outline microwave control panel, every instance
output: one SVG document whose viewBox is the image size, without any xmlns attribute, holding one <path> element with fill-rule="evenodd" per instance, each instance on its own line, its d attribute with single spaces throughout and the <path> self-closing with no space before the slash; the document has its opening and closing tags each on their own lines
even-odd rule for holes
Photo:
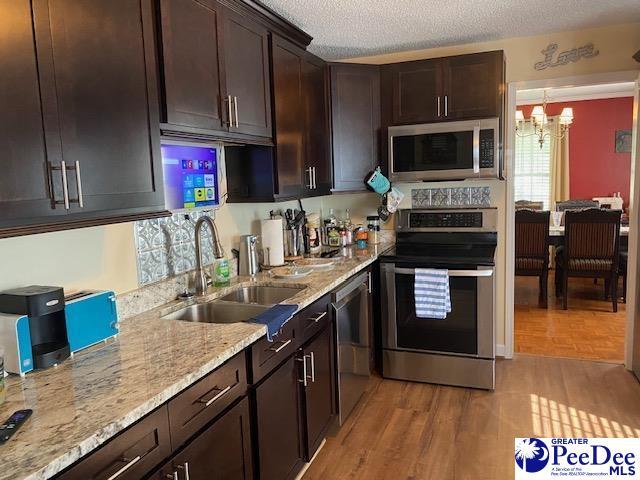
<svg viewBox="0 0 640 480">
<path fill-rule="evenodd" d="M 494 138 L 494 133 L 493 129 L 484 129 L 480 131 L 480 168 L 494 168 L 494 155 L 495 151 Z"/>
</svg>

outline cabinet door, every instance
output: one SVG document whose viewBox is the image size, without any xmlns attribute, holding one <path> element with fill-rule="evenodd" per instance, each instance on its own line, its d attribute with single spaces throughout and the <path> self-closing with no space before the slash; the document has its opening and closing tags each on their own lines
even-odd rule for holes
<svg viewBox="0 0 640 480">
<path fill-rule="evenodd" d="M 256 420 L 259 458 L 259 479 L 264 480 L 287 480 L 295 477 L 302 465 L 303 456 L 300 432 L 299 395 L 299 381 L 300 371 L 296 357 L 292 356 L 259 385 L 255 391 L 256 397 L 257 416 Z"/>
<path fill-rule="evenodd" d="M 331 74 L 331 102 L 333 142 L 333 171 L 335 191 L 367 190 L 364 181 L 365 176 L 377 166 L 379 161 L 379 135 L 381 126 L 380 109 L 380 71 L 377 65 L 334 64 L 330 66 Z"/>
<path fill-rule="evenodd" d="M 398 124 L 429 122 L 443 119 L 442 76 L 441 60 L 437 59 L 395 64 L 383 68 L 390 68 L 392 80 L 392 124 Z"/>
<path fill-rule="evenodd" d="M 63 208 L 52 208 L 49 186 L 47 157 L 45 151 L 45 142 L 32 19 L 30 0 L 0 0 L 0 17 L 2 24 L 0 31 L 0 62 L 2 69 L 0 76 L 0 149 L 2 153 L 0 181 L 0 228 L 26 223 L 30 218 L 41 217 L 65 213 Z M 60 161 L 59 156 L 52 155 L 51 161 Z"/>
<path fill-rule="evenodd" d="M 226 93 L 232 100 L 234 122 L 229 127 L 230 131 L 264 137 L 272 137 L 271 124 L 271 118 L 268 43 L 268 30 L 247 18 L 227 8 L 224 12 L 224 53 L 225 63 Z"/>
<path fill-rule="evenodd" d="M 178 454 L 169 462 L 152 476 L 151 479 L 164 480 L 172 478 L 195 480 L 249 480 L 253 479 L 252 457 L 248 400 L 245 398 L 194 439 Z"/>
<path fill-rule="evenodd" d="M 162 69 L 164 84 L 164 116 L 163 121 L 178 129 L 188 127 L 211 131 L 225 130 L 228 119 L 222 118 L 225 112 L 221 98 L 218 44 L 220 18 L 219 7 L 214 0 L 161 0 Z"/>
<path fill-rule="evenodd" d="M 311 378 L 307 379 L 307 384 L 304 388 L 304 397 L 306 428 L 306 446 L 305 453 L 307 462 L 311 459 L 325 437 L 326 433 L 334 419 L 334 406 L 335 390 L 332 329 L 329 325 L 303 349 L 304 360 L 307 364 L 307 368 Z"/>
<path fill-rule="evenodd" d="M 332 181 L 330 146 L 329 107 L 328 101 L 327 72 L 326 63 L 321 59 L 310 54 L 306 54 L 303 64 L 304 84 L 303 99 L 305 122 L 305 161 L 304 166 L 305 170 L 311 168 L 309 172 L 312 178 L 310 183 L 305 182 L 306 191 L 307 195 L 325 195 L 330 193 Z"/>
<path fill-rule="evenodd" d="M 304 120 L 302 106 L 302 64 L 305 52 L 282 38 L 272 34 L 273 101 L 274 105 L 275 137 L 276 149 L 277 194 L 281 196 L 288 197 L 300 196 L 303 192 L 303 177 L 304 131 Z"/>
<path fill-rule="evenodd" d="M 33 0 L 37 32 L 50 38 L 51 45 L 50 54 L 53 67 L 51 71 L 41 72 L 41 80 L 48 95 L 55 95 L 62 153 L 67 165 L 79 165 L 82 173 L 70 171 L 70 197 L 78 196 L 82 185 L 84 205 L 71 204 L 74 212 L 94 212 L 93 216 L 111 216 L 127 213 L 140 213 L 160 210 L 164 207 L 156 83 L 156 63 L 152 5 L 151 0 L 121 0 L 116 2 L 97 0 Z"/>
<path fill-rule="evenodd" d="M 446 119 L 464 119 L 496 117 L 501 115 L 504 86 L 503 65 L 503 55 L 501 51 L 494 51 L 475 54 L 456 56 L 443 59 L 444 71 L 444 92 L 447 102 Z"/>
</svg>

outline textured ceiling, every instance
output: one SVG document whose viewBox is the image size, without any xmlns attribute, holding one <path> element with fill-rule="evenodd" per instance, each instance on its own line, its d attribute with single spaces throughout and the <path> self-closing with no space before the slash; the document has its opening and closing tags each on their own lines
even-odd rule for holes
<svg viewBox="0 0 640 480">
<path fill-rule="evenodd" d="M 314 37 L 310 50 L 323 58 L 330 60 L 416 49 L 485 41 L 621 23 L 640 21 L 640 0 L 396 0 L 262 0 L 265 4 Z"/>
</svg>

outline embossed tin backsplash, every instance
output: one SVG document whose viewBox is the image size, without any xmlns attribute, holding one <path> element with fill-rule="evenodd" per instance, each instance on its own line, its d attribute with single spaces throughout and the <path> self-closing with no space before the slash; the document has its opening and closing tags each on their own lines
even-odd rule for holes
<svg viewBox="0 0 640 480">
<path fill-rule="evenodd" d="M 462 208 L 469 207 L 488 207 L 491 203 L 491 192 L 489 186 L 479 186 L 477 187 L 453 187 L 412 189 L 411 194 L 412 208 L 447 208 L 458 207 Z"/>
<path fill-rule="evenodd" d="M 211 215 L 208 211 L 198 211 L 185 214 L 175 214 L 169 217 L 145 220 L 135 222 L 135 238 L 137 255 L 138 281 L 140 285 L 145 285 L 165 279 L 194 269 L 196 264 L 195 253 L 195 224 L 202 215 Z M 205 265 L 213 264 L 213 246 L 211 233 L 206 224 L 202 230 L 202 245 L 203 261 Z"/>
</svg>

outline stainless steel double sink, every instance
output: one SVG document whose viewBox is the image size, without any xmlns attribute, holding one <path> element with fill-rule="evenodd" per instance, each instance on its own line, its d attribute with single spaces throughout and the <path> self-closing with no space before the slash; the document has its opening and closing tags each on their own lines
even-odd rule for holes
<svg viewBox="0 0 640 480">
<path fill-rule="evenodd" d="M 161 317 L 164 319 L 206 323 L 236 323 L 250 320 L 269 308 L 290 298 L 301 291 L 306 287 L 286 287 L 253 285 L 240 288 L 218 299 L 205 303 L 195 304 Z"/>
</svg>

